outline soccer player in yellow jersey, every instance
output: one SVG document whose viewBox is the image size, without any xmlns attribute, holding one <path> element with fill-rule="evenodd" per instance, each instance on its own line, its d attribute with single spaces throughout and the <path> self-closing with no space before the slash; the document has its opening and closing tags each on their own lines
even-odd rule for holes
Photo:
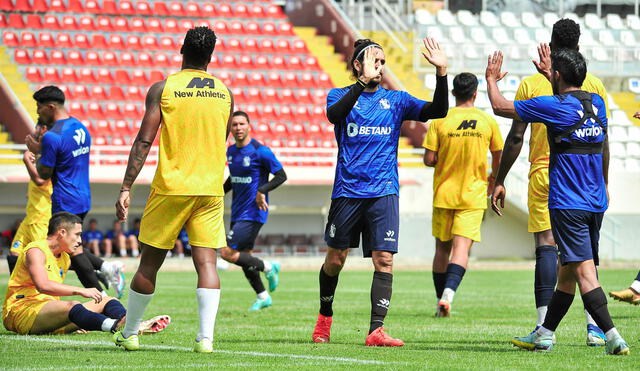
<svg viewBox="0 0 640 371">
<path fill-rule="evenodd" d="M 531 163 L 529 174 L 528 201 L 529 214 L 528 221 L 528 231 L 534 234 L 536 260 L 534 289 L 537 312 L 536 329 L 543 324 L 547 308 L 555 289 L 557 280 L 557 248 L 552 231 L 548 207 L 549 187 L 549 159 L 550 153 L 546 126 L 541 123 L 532 123 L 530 142 L 529 162 Z M 492 198 L 492 207 L 499 215 L 498 200 L 503 208 L 505 195 L 504 179 L 520 152 L 527 123 L 514 120 L 510 131 L 505 141 L 505 147 L 499 171 L 496 177 L 496 185 Z M 565 48 L 579 50 L 580 26 L 571 19 L 561 19 L 554 24 L 550 44 L 551 50 Z M 522 80 L 514 100 L 525 100 L 540 96 L 553 95 L 551 83 L 540 72 Z M 605 336 L 585 309 L 587 325 L 587 345 L 592 346 L 605 346 Z M 600 95 L 607 105 L 607 94 L 602 82 L 596 77 L 587 72 L 586 77 L 581 88 L 582 90 Z M 540 70 L 539 63 L 535 66 Z"/>
<path fill-rule="evenodd" d="M 192 250 L 192 257 L 198 274 L 197 293 L 200 328 L 196 338 L 194 352 L 211 353 L 215 321 L 220 297 L 219 278 L 216 269 L 216 249 L 226 246 L 223 218 L 223 192 L 226 144 L 230 118 L 233 111 L 233 99 L 230 91 L 220 80 L 206 72 L 216 41 L 216 34 L 207 27 L 197 27 L 187 32 L 181 51 L 183 57 L 182 70 L 152 85 L 146 96 L 146 111 L 138 134 L 131 149 L 126 172 L 116 205 L 116 215 L 121 220 L 126 220 L 130 198 L 130 190 L 144 163 L 157 132 L 161 128 L 158 166 L 151 187 L 151 191 L 142 217 L 139 238 L 142 249 L 139 267 L 130 285 L 127 320 L 124 329 L 113 336 L 114 343 L 128 350 L 138 349 L 137 329 L 146 307 L 153 296 L 158 271 L 184 224 Z"/>
<path fill-rule="evenodd" d="M 30 178 L 27 197 L 26 215 L 15 235 L 7 258 L 10 272 L 12 272 L 22 248 L 32 242 L 46 237 L 48 222 L 51 216 L 51 203 L 52 185 L 51 180 L 44 180 L 38 174 L 36 167 L 36 155 L 28 150 L 24 152 L 23 161 L 27 169 Z M 53 126 L 53 123 L 46 125 L 43 121 L 39 121 L 36 125 L 35 139 L 39 140 L 45 132 Z"/>
<path fill-rule="evenodd" d="M 456 100 L 456 106 L 450 109 L 445 118 L 433 120 L 429 128 L 423 144 L 425 149 L 424 160 L 425 165 L 435 168 L 433 187 L 434 193 L 432 223 L 432 233 L 436 240 L 436 250 L 433 261 L 432 274 L 438 302 L 436 317 L 449 317 L 454 295 L 466 271 L 469 253 L 473 243 L 481 240 L 481 224 L 487 204 L 486 196 L 490 194 L 493 183 L 492 176 L 487 177 L 487 150 L 492 154 L 492 175 L 497 171 L 503 146 L 502 137 L 496 120 L 485 112 L 474 107 L 478 83 L 476 76 L 470 73 L 461 73 L 454 78 L 452 92 Z"/>
</svg>

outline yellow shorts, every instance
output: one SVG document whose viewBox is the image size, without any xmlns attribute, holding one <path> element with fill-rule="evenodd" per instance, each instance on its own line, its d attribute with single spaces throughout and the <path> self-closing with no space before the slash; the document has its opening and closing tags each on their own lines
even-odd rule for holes
<svg viewBox="0 0 640 371">
<path fill-rule="evenodd" d="M 447 209 L 434 207 L 432 217 L 432 235 L 442 241 L 449 241 L 453 239 L 453 235 L 465 237 L 477 242 L 481 242 L 481 225 L 484 213 L 484 209 Z"/>
<path fill-rule="evenodd" d="M 189 238 L 189 242 L 192 246 L 218 248 L 226 246 L 226 237 L 223 218 L 224 212 L 224 198 L 216 196 L 185 196 L 159 195 L 152 189 L 141 220 L 139 242 L 161 249 L 172 249 L 180 231 L 184 226 Z"/>
<path fill-rule="evenodd" d="M 528 207 L 529 211 L 528 222 L 528 232 L 533 233 L 539 232 L 551 229 L 550 219 L 548 206 L 549 188 L 549 177 L 548 168 L 542 168 L 535 171 L 529 175 L 528 192 Z"/>
<path fill-rule="evenodd" d="M 36 318 L 42 307 L 51 301 L 58 300 L 57 298 L 44 296 L 45 297 L 30 298 L 20 299 L 20 303 L 15 303 L 11 308 L 3 312 L 3 324 L 6 329 L 22 335 L 29 333 L 34 323 Z"/>
<path fill-rule="evenodd" d="M 27 224 L 23 221 L 20 225 L 12 242 L 11 247 L 11 251 L 15 253 L 19 253 L 23 247 L 27 245 L 32 242 L 41 240 L 46 239 L 48 230 L 48 223 L 39 223 Z"/>
</svg>

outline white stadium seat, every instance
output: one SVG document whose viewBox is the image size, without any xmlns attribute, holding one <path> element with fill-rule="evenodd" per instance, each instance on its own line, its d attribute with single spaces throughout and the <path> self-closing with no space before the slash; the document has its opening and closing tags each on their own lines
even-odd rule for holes
<svg viewBox="0 0 640 371">
<path fill-rule="evenodd" d="M 640 30 L 640 19 L 638 16 L 630 14 L 626 18 L 627 26 L 633 30 Z"/>
<path fill-rule="evenodd" d="M 514 30 L 514 39 L 516 43 L 522 45 L 526 45 L 532 43 L 532 41 L 528 30 L 524 28 L 519 28 Z"/>
<path fill-rule="evenodd" d="M 628 142 L 626 146 L 627 154 L 629 156 L 636 158 L 640 158 L 640 144 L 637 142 Z"/>
<path fill-rule="evenodd" d="M 586 46 L 590 46 L 599 45 L 598 41 L 596 40 L 595 39 L 591 30 L 586 29 L 582 30 L 581 29 L 580 44 L 581 45 Z"/>
<path fill-rule="evenodd" d="M 545 28 L 535 29 L 535 40 L 537 43 L 544 42 L 548 43 L 551 39 L 551 32 L 547 29 Z"/>
<path fill-rule="evenodd" d="M 608 108 L 611 110 L 619 108 L 617 104 L 616 104 L 612 95 L 608 93 L 607 94 Z"/>
<path fill-rule="evenodd" d="M 450 11 L 449 11 L 445 9 L 438 11 L 438 12 L 436 16 L 437 19 L 440 24 L 448 26 L 452 26 L 457 25 L 456 19 L 455 18 Z"/>
<path fill-rule="evenodd" d="M 448 40 L 449 39 L 445 38 L 443 31 L 442 33 L 442 28 L 437 26 L 432 26 L 427 28 L 427 32 L 426 36 L 434 38 L 440 42 Z"/>
<path fill-rule="evenodd" d="M 606 14 L 606 18 L 607 26 L 612 29 L 619 30 L 626 28 L 621 18 L 618 14 L 612 13 Z"/>
<path fill-rule="evenodd" d="M 629 46 L 637 46 L 637 41 L 635 37 L 633 32 L 628 30 L 622 30 L 624 31 L 620 31 L 620 39 L 624 45 Z"/>
<path fill-rule="evenodd" d="M 424 9 L 418 9 L 415 14 L 415 18 L 418 23 L 424 25 L 433 25 L 436 23 L 435 18 L 430 12 Z"/>
<path fill-rule="evenodd" d="M 605 28 L 605 25 L 602 19 L 595 14 L 591 13 L 587 13 L 584 17 L 584 23 L 588 28 L 595 29 L 600 29 Z"/>
<path fill-rule="evenodd" d="M 507 43 L 512 43 L 512 41 L 507 32 L 506 29 L 499 27 L 501 28 L 496 28 L 492 29 L 492 32 L 491 32 L 493 40 L 500 45 L 509 44 Z"/>
<path fill-rule="evenodd" d="M 616 45 L 616 41 L 614 37 L 612 32 L 609 30 L 600 30 L 598 33 L 598 38 L 601 44 L 604 45 L 608 46 L 612 46 Z"/>
<path fill-rule="evenodd" d="M 520 27 L 522 26 L 518 18 L 514 13 L 506 11 L 505 11 L 500 14 L 500 19 L 503 25 L 512 28 Z"/>
<path fill-rule="evenodd" d="M 466 38 L 464 30 L 462 27 L 454 26 L 456 27 L 451 27 L 449 30 L 449 37 L 454 43 L 458 44 L 465 43 L 467 39 Z"/>
<path fill-rule="evenodd" d="M 626 158 L 624 161 L 624 166 L 626 171 L 635 172 L 636 172 L 640 171 L 640 162 L 638 159 L 630 158 Z"/>
<path fill-rule="evenodd" d="M 611 125 L 626 126 L 630 127 L 629 128 L 629 136 L 633 135 L 632 130 L 631 124 L 625 112 L 621 110 L 617 109 L 611 109 Z M 635 140 L 637 139 L 632 139 Z"/>
<path fill-rule="evenodd" d="M 616 126 L 610 125 L 608 129 L 608 131 L 609 137 L 612 142 L 625 142 L 627 139 L 627 131 L 625 127 L 621 126 Z"/>
<path fill-rule="evenodd" d="M 640 142 L 640 127 L 635 126 L 631 126 L 629 127 L 628 128 L 628 139 L 631 141 Z"/>
<path fill-rule="evenodd" d="M 467 10 L 461 10 L 457 12 L 457 17 L 458 23 L 459 23 L 466 26 L 473 26 L 478 25 L 478 21 L 476 16 L 469 11 Z"/>
<path fill-rule="evenodd" d="M 617 142 L 612 142 L 614 143 L 610 143 L 610 150 L 611 156 L 615 157 L 622 158 L 626 157 L 626 152 L 624 144 Z"/>
<path fill-rule="evenodd" d="M 558 15 L 555 13 L 548 12 L 544 14 L 543 19 L 544 26 L 549 29 L 553 29 L 552 28 L 556 21 L 560 19 Z"/>
<path fill-rule="evenodd" d="M 538 16 L 533 13 L 529 12 L 523 12 L 521 15 L 521 20 L 522 24 L 527 25 L 528 28 L 539 28 L 544 27 Z"/>
<path fill-rule="evenodd" d="M 487 11 L 481 11 L 480 16 L 480 20 L 481 24 L 487 27 L 495 27 L 500 25 L 500 22 L 498 18 L 495 14 L 495 13 Z"/>
<path fill-rule="evenodd" d="M 481 44 L 487 43 L 489 40 L 485 31 L 485 28 L 481 27 L 475 27 L 470 30 L 471 37 L 474 42 Z"/>
</svg>

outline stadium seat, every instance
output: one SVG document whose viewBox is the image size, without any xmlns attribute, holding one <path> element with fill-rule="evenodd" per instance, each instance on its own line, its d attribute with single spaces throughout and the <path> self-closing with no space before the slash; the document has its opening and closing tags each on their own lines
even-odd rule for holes
<svg viewBox="0 0 640 371">
<path fill-rule="evenodd" d="M 76 48 L 88 49 L 91 48 L 91 43 L 90 45 L 89 40 L 86 34 L 82 33 L 75 33 L 74 36 L 74 40 L 73 44 L 74 44 Z"/>
<path fill-rule="evenodd" d="M 215 6 L 211 3 L 204 3 L 203 5 L 202 3 L 200 10 L 200 15 L 198 16 L 209 18 L 213 18 L 217 15 Z"/>
<path fill-rule="evenodd" d="M 279 115 L 275 110 L 274 106 L 270 105 L 264 105 L 262 111 L 260 115 L 261 119 L 267 121 L 273 121 L 278 120 L 279 116 Z M 249 101 L 252 103 L 257 102 L 254 100 L 250 99 Z M 275 131 L 277 136 L 278 132 L 276 131 Z"/>
<path fill-rule="evenodd" d="M 84 107 L 81 103 L 77 102 L 71 102 L 68 107 L 69 107 L 69 115 L 75 117 L 83 118 L 87 116 L 85 112 Z"/>
<path fill-rule="evenodd" d="M 126 100 L 125 96 L 121 87 L 119 86 L 111 86 L 110 90 L 109 91 L 109 99 L 114 100 Z"/>
<path fill-rule="evenodd" d="M 89 13 L 94 14 L 99 14 L 103 11 L 98 1 L 94 0 L 86 0 L 84 6 L 84 10 Z"/>
<path fill-rule="evenodd" d="M 60 26 L 62 30 L 70 31 L 74 31 L 78 30 L 78 25 L 76 21 L 75 17 L 66 15 L 62 19 L 62 21 Z"/>
<path fill-rule="evenodd" d="M 15 49 L 14 52 L 14 59 L 16 63 L 23 64 L 29 64 L 31 63 L 31 59 L 27 51 L 23 49 Z"/>
<path fill-rule="evenodd" d="M 21 14 L 15 13 L 10 13 L 8 19 L 8 24 L 10 28 L 13 28 L 22 29 L 26 27 L 23 18 Z"/>
<path fill-rule="evenodd" d="M 87 84 L 91 84 L 96 82 L 96 78 L 92 69 L 88 68 L 81 68 L 77 76 L 77 81 L 80 83 Z"/>
<path fill-rule="evenodd" d="M 130 50 L 139 50 L 143 49 L 140 39 L 137 35 L 131 35 L 131 34 L 127 36 L 126 41 L 126 48 Z"/>
<path fill-rule="evenodd" d="M 57 69 L 53 67 L 45 67 L 44 70 L 43 81 L 56 83 L 61 81 L 59 74 Z"/>
<path fill-rule="evenodd" d="M 233 16 L 236 18 L 246 18 L 250 17 L 249 10 L 245 4 L 236 4 L 233 10 Z"/>
<path fill-rule="evenodd" d="M 91 89 L 90 95 L 92 100 L 108 100 L 107 95 L 105 89 L 100 85 L 94 85 Z"/>
<path fill-rule="evenodd" d="M 38 83 L 43 81 L 39 68 L 33 67 L 27 67 L 25 71 L 25 76 L 27 80 L 33 83 Z"/>
<path fill-rule="evenodd" d="M 459 10 L 457 13 L 457 20 L 461 25 L 468 26 L 474 26 L 478 25 L 478 21 L 477 17 L 467 10 Z"/>
<path fill-rule="evenodd" d="M 71 50 L 68 54 L 67 62 L 72 65 L 76 66 L 83 65 L 84 63 L 84 59 L 82 55 L 79 51 L 75 50 Z M 61 58 L 59 63 L 56 64 L 64 64 L 64 58 L 65 57 Z M 53 59 L 55 51 L 53 51 L 52 54 L 52 63 L 54 63 Z"/>
<path fill-rule="evenodd" d="M 66 12 L 66 7 L 63 1 L 61 0 L 50 0 L 49 8 L 48 11 L 53 12 L 59 13 L 63 13 Z"/>
<path fill-rule="evenodd" d="M 31 61 L 32 63 L 44 65 L 49 64 L 49 60 L 47 55 L 45 51 L 43 50 L 38 49 L 33 51 Z"/>
<path fill-rule="evenodd" d="M 277 72 L 269 72 L 267 76 L 266 81 L 268 86 L 274 87 L 278 88 L 283 86 L 282 80 L 280 74 Z"/>
<path fill-rule="evenodd" d="M 96 77 L 96 82 L 100 82 L 104 84 L 114 84 L 114 79 L 110 69 L 101 68 L 97 70 Z M 120 84 L 125 84 L 129 83 L 128 78 L 128 74 L 126 80 L 121 76 L 118 76 L 118 73 L 124 72 L 126 74 L 126 71 L 119 70 L 115 72 L 117 77 L 116 81 Z"/>
<path fill-rule="evenodd" d="M 127 89 L 126 96 L 128 100 L 137 101 L 145 100 L 144 99 L 144 94 L 142 90 L 139 87 L 135 86 L 128 86 Z"/>
<path fill-rule="evenodd" d="M 109 35 L 109 38 L 107 44 L 108 49 L 115 49 L 119 50 L 126 49 L 124 40 L 120 34 L 114 34 L 116 33 Z"/>
<path fill-rule="evenodd" d="M 298 103 L 295 95 L 292 89 L 286 88 L 281 90 L 281 103 L 283 104 L 292 105 Z"/>
<path fill-rule="evenodd" d="M 276 5 L 272 4 L 271 4 L 269 5 L 268 5 L 266 10 L 265 12 L 268 18 L 277 19 L 282 19 L 286 18 L 286 15 L 285 15 L 280 7 Z"/>
<path fill-rule="evenodd" d="M 56 42 L 55 46 L 59 48 L 69 48 L 73 47 L 72 41 L 70 35 L 66 33 L 58 33 L 56 37 Z"/>
<path fill-rule="evenodd" d="M 6 31 L 6 29 L 3 33 L 3 45 L 10 47 L 16 47 L 20 45 L 21 43 L 18 39 L 18 37 L 16 33 L 12 31 Z M 22 35 L 23 39 L 24 39 L 24 34 Z M 22 46 L 26 46 L 28 45 L 24 45 Z"/>
</svg>

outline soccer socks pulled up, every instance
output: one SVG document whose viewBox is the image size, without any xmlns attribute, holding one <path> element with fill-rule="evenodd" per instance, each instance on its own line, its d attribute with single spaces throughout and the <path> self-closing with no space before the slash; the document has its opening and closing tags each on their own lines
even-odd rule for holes
<svg viewBox="0 0 640 371">
<path fill-rule="evenodd" d="M 246 267 L 242 267 L 245 276 L 256 293 L 257 294 L 258 294 L 265 291 L 265 288 L 260 276 L 260 272 L 253 269 L 250 269 Z"/>
<path fill-rule="evenodd" d="M 393 275 L 390 273 L 376 271 L 373 275 L 371 290 L 371 317 L 369 333 L 371 333 L 378 328 L 383 326 L 384 320 L 387 314 L 392 293 L 392 289 Z"/>
<path fill-rule="evenodd" d="M 458 264 L 450 263 L 447 267 L 445 289 L 443 290 L 442 299 L 451 302 L 453 301 L 453 297 L 461 282 L 465 273 L 466 273 L 466 269 Z"/>
<path fill-rule="evenodd" d="M 84 307 L 82 304 L 76 304 L 70 309 L 68 316 L 69 320 L 80 328 L 89 331 L 104 331 L 109 332 L 112 328 L 115 320 L 108 317 L 102 314 L 93 312 Z"/>
<path fill-rule="evenodd" d="M 104 260 L 92 253 L 90 249 L 86 248 L 83 249 L 85 255 L 90 262 L 94 270 L 100 270 L 101 267 L 104 262 Z"/>
<path fill-rule="evenodd" d="M 195 341 L 199 342 L 204 338 L 206 338 L 213 342 L 215 323 L 219 305 L 220 297 L 220 289 L 201 288 L 197 288 L 196 293 L 198 302 L 199 318 L 199 331 Z"/>
<path fill-rule="evenodd" d="M 614 328 L 614 326 L 607 307 L 607 300 L 604 292 L 600 286 L 582 295 L 583 302 L 586 309 L 593 318 L 598 327 L 605 333 Z"/>
<path fill-rule="evenodd" d="M 339 275 L 334 276 L 330 276 L 325 273 L 323 266 L 322 265 L 319 276 L 320 298 L 320 313 L 324 316 L 331 317 L 333 314 L 332 305 L 336 289 L 338 283 L 338 279 Z"/>
<path fill-rule="evenodd" d="M 82 253 L 75 256 L 70 256 L 71 263 L 70 268 L 74 270 L 80 281 L 85 288 L 95 288 L 102 292 L 104 290 L 100 284 L 97 276 L 95 272 L 95 269 L 91 262 L 86 253 Z"/>
<path fill-rule="evenodd" d="M 103 314 L 110 318 L 119 320 L 126 315 L 126 310 L 122 304 L 118 300 L 114 299 L 106 303 L 103 310 Z"/>
<path fill-rule="evenodd" d="M 127 316 L 125 325 L 122 333 L 125 338 L 138 334 L 139 328 L 146 308 L 153 297 L 153 294 L 143 294 L 136 292 L 132 289 L 129 290 L 127 309 Z"/>
<path fill-rule="evenodd" d="M 447 276 L 445 272 L 432 272 L 432 275 L 437 298 L 440 299 L 442 296 L 443 292 L 445 288 L 446 280 L 446 276 Z"/>
<path fill-rule="evenodd" d="M 562 319 L 566 314 L 571 305 L 574 298 L 574 294 L 570 294 L 557 290 L 554 293 L 548 306 L 547 314 L 544 321 L 542 327 L 551 331 L 555 331 Z"/>
<path fill-rule="evenodd" d="M 555 246 L 546 245 L 536 247 L 536 258 L 535 273 L 534 290 L 536 306 L 537 308 L 547 306 L 549 303 L 553 295 L 557 281 L 557 250 Z"/>
<path fill-rule="evenodd" d="M 244 252 L 239 252 L 239 256 L 235 264 L 243 268 L 243 270 L 248 269 L 248 270 L 263 271 L 265 270 L 265 266 L 264 262 L 260 259 L 248 253 Z"/>
</svg>

